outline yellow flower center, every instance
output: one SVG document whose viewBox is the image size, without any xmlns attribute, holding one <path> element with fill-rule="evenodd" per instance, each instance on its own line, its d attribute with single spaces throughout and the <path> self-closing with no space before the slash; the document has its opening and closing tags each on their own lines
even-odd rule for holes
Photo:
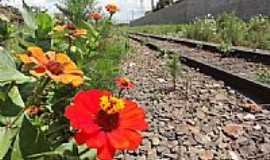
<svg viewBox="0 0 270 160">
<path fill-rule="evenodd" d="M 101 109 L 107 113 L 108 114 L 114 114 L 119 112 L 125 108 L 125 104 L 124 101 L 118 98 L 111 96 L 102 96 L 100 99 L 100 103 Z"/>
<path fill-rule="evenodd" d="M 128 85 L 130 82 L 130 80 L 126 78 L 123 78 L 123 82 L 121 83 L 125 86 L 129 86 Z"/>
</svg>

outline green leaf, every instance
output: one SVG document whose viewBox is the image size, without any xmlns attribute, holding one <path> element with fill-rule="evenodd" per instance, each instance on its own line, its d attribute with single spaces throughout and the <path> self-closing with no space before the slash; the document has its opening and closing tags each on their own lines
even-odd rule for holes
<svg viewBox="0 0 270 160">
<path fill-rule="evenodd" d="M 5 93 L 0 91 L 0 102 L 3 101 L 5 101 L 6 97 L 6 94 Z"/>
<path fill-rule="evenodd" d="M 22 108 L 13 103 L 10 97 L 8 95 L 5 100 L 5 101 L 0 103 L 0 123 L 1 121 L 1 117 L 2 115 L 4 119 L 4 117 L 12 118 L 16 117 L 18 113 L 22 110 Z"/>
<path fill-rule="evenodd" d="M 39 15 L 38 13 L 37 19 L 36 17 L 38 28 L 38 30 L 43 32 L 47 33 L 51 31 L 53 27 L 53 20 L 51 16 L 49 14 L 45 13 L 40 13 Z"/>
<path fill-rule="evenodd" d="M 22 125 L 20 130 L 19 135 L 16 139 L 15 144 L 18 146 L 14 146 L 17 148 L 13 150 L 13 151 L 11 159 L 19 160 L 24 159 L 32 159 L 28 157 L 34 154 L 36 154 L 50 151 L 50 150 L 49 146 L 45 137 L 38 129 L 34 127 L 28 119 L 29 118 L 24 117 L 23 122 L 22 120 Z"/>
<path fill-rule="evenodd" d="M 17 132 L 17 129 L 13 129 L 4 127 L 1 127 L 0 130 L 0 159 L 3 159 L 7 153 L 10 148 L 11 145 Z"/>
<path fill-rule="evenodd" d="M 84 21 L 83 20 L 82 27 L 87 29 L 89 34 L 96 39 L 96 37 L 97 39 L 99 35 L 100 35 L 98 31 L 90 24 Z"/>
<path fill-rule="evenodd" d="M 25 23 L 30 29 L 35 30 L 38 28 L 37 23 L 36 21 L 34 12 L 29 9 L 31 8 L 25 8 L 25 7 L 20 10 L 20 11 L 23 17 Z"/>
<path fill-rule="evenodd" d="M 80 159 L 83 160 L 96 160 L 96 157 L 97 153 L 96 149 L 90 149 L 85 152 L 83 151 L 88 148 L 86 147 L 88 146 L 79 146 L 79 151 L 80 153 L 83 152 L 83 154 L 80 154 Z"/>
<path fill-rule="evenodd" d="M 17 135 L 16 138 L 12 151 L 11 155 L 11 159 L 14 160 L 23 160 L 23 157 L 20 149 L 19 142 L 19 135 Z"/>
<path fill-rule="evenodd" d="M 16 105 L 21 107 L 24 108 L 25 106 L 24 102 L 20 94 L 19 90 L 17 86 L 15 86 L 9 91 L 8 95 L 14 104 L 16 104 Z"/>
<path fill-rule="evenodd" d="M 26 49 L 26 48 L 30 47 L 35 46 L 35 43 L 30 42 L 25 40 L 25 39 L 18 37 L 17 40 L 18 40 L 20 45 L 24 48 Z"/>
<path fill-rule="evenodd" d="M 16 66 L 15 62 L 14 61 L 10 55 L 4 50 L 0 50 L 0 67 L 15 68 Z"/>
<path fill-rule="evenodd" d="M 0 51 L 0 84 L 9 82 L 14 81 L 18 83 L 24 83 L 31 80 L 30 79 L 30 78 L 26 76 L 17 70 L 16 67 L 15 63 L 9 54 L 5 51 Z"/>
</svg>

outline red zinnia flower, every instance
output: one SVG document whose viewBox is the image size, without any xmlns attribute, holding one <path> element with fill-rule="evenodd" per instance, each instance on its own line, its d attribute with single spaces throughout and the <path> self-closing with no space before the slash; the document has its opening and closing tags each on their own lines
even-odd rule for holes
<svg viewBox="0 0 270 160">
<path fill-rule="evenodd" d="M 130 80 L 126 78 L 120 77 L 121 78 L 117 78 L 115 81 L 117 86 L 121 89 L 133 89 L 135 86 Z"/>
<path fill-rule="evenodd" d="M 74 97 L 73 102 L 70 106 L 68 106 L 65 112 L 65 116 L 69 119 L 72 127 L 78 130 L 75 136 L 75 139 L 78 144 L 86 144 L 89 148 L 97 148 L 98 158 L 102 160 L 111 160 L 115 154 L 116 150 L 132 150 L 137 148 L 140 144 L 142 140 L 141 136 L 138 132 L 147 129 L 148 126 L 145 120 L 145 115 L 144 110 L 135 103 L 131 101 L 114 97 L 110 92 L 97 90 L 81 91 Z"/>
<path fill-rule="evenodd" d="M 89 14 L 89 18 L 91 18 L 95 20 L 96 21 L 100 21 L 98 20 L 102 19 L 102 15 L 101 14 L 97 12 L 92 12 L 94 13 Z"/>
</svg>

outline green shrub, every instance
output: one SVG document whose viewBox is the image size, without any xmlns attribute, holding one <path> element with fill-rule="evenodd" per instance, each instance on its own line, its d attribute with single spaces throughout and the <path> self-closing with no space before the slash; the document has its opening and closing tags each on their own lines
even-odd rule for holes
<svg viewBox="0 0 270 160">
<path fill-rule="evenodd" d="M 246 31 L 246 24 L 241 19 L 237 17 L 233 14 L 228 14 L 226 13 L 217 18 L 217 31 L 224 41 L 231 42 L 233 46 L 234 45 L 239 45 L 243 44 L 243 41 L 245 37 Z"/>
<path fill-rule="evenodd" d="M 270 84 L 270 72 L 268 71 L 263 71 L 259 73 L 257 73 L 257 81 L 261 82 L 265 84 Z"/>
<path fill-rule="evenodd" d="M 195 21 L 191 24 L 187 25 L 184 31 L 184 37 L 188 38 L 193 39 L 204 41 L 209 41 L 215 37 L 216 33 L 216 21 L 212 18 L 205 18 L 203 19 L 199 19 Z"/>
<path fill-rule="evenodd" d="M 140 32 L 154 34 L 166 35 L 176 37 L 187 38 L 204 41 L 208 41 L 222 44 L 221 45 L 221 48 L 227 50 L 228 46 L 244 46 L 253 48 L 266 49 L 270 49 L 270 22 L 269 17 L 257 16 L 252 18 L 248 21 L 244 21 L 239 18 L 233 13 L 224 13 L 215 19 L 209 16 L 199 19 L 198 19 L 191 23 L 187 24 L 163 25 L 150 25 L 135 27 L 128 28 L 129 31 L 134 32 Z"/>
<path fill-rule="evenodd" d="M 256 16 L 258 17 L 254 17 L 249 21 L 248 30 L 247 29 L 248 34 L 246 35 L 246 39 L 248 43 L 248 47 L 249 46 L 253 48 L 257 48 L 270 49 L 270 20 L 266 17 L 260 16 Z"/>
</svg>

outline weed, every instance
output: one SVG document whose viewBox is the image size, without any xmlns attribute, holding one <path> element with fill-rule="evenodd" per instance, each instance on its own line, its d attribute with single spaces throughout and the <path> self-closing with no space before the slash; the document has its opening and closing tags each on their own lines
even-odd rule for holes
<svg viewBox="0 0 270 160">
<path fill-rule="evenodd" d="M 246 23 L 232 13 L 230 14 L 226 13 L 217 18 L 217 31 L 223 40 L 227 42 L 232 43 L 232 45 L 242 45 L 246 34 Z"/>
<path fill-rule="evenodd" d="M 224 56 L 228 56 L 228 54 L 232 52 L 232 44 L 229 42 L 222 42 L 218 48 L 218 50 L 222 53 L 223 53 Z"/>
<path fill-rule="evenodd" d="M 170 74 L 172 78 L 173 88 L 174 92 L 176 89 L 176 85 L 177 77 L 181 75 L 182 69 L 181 64 L 179 60 L 179 56 L 175 54 L 174 54 L 171 59 L 167 62 L 167 64 Z"/>
<path fill-rule="evenodd" d="M 103 47 L 97 50 L 96 56 L 92 58 L 89 62 L 89 67 L 91 68 L 91 72 L 89 75 L 91 78 L 90 82 L 88 87 L 93 88 L 97 88 L 108 89 L 112 90 L 115 89 L 114 86 L 114 79 L 120 74 L 120 70 L 119 66 L 122 55 L 123 57 L 129 50 L 129 45 L 125 37 L 118 38 L 118 37 L 119 36 L 115 35 L 110 39 L 105 40 L 101 43 Z"/>
<path fill-rule="evenodd" d="M 270 72 L 268 71 L 262 71 L 264 72 L 257 73 L 257 80 L 258 82 L 262 82 L 262 83 L 270 85 Z"/>
</svg>

